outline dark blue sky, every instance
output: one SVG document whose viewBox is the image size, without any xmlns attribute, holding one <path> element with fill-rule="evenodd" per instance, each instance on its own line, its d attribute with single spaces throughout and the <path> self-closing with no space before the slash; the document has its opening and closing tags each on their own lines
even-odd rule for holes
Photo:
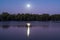
<svg viewBox="0 0 60 40">
<path fill-rule="evenodd" d="M 44 13 L 55 14 L 60 14 L 60 0 L 0 0 L 0 13 L 4 12 L 15 13 L 29 13 L 27 12 L 31 13 L 40 14 Z M 27 8 L 26 5 L 29 4 L 31 5 L 31 8 Z"/>
</svg>

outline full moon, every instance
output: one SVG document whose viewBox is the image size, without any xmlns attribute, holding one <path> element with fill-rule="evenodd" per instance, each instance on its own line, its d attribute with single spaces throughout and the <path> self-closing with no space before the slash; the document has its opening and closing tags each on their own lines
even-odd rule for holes
<svg viewBox="0 0 60 40">
<path fill-rule="evenodd" d="M 31 5 L 29 4 L 27 4 L 27 6 L 29 9 Z"/>
</svg>

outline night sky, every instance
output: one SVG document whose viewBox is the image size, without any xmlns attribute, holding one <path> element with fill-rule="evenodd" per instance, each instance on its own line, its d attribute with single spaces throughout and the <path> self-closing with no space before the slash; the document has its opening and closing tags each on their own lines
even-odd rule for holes
<svg viewBox="0 0 60 40">
<path fill-rule="evenodd" d="M 60 14 L 60 0 L 0 0 L 0 13 L 4 12 L 15 13 L 15 14 L 20 13 L 31 13 L 40 14 L 44 13 L 53 14 Z M 32 6 L 29 8 L 27 8 L 26 5 L 29 4 Z"/>
</svg>

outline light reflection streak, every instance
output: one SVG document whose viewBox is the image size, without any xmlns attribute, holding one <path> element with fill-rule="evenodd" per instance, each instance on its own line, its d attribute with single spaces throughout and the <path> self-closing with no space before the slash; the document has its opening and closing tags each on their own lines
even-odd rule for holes
<svg viewBox="0 0 60 40">
<path fill-rule="evenodd" d="M 30 27 L 28 25 L 27 31 L 27 35 L 29 38 L 30 32 Z"/>
<path fill-rule="evenodd" d="M 30 32 L 30 23 L 27 23 L 27 35 L 29 38 Z"/>
</svg>

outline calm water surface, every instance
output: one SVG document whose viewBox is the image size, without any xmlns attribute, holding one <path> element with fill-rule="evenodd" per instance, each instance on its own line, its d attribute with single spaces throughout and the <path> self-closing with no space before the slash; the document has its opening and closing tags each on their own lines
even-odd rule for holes
<svg viewBox="0 0 60 40">
<path fill-rule="evenodd" d="M 28 27 L 26 27 L 26 25 L 27 21 L 19 22 L 11 21 L 9 22 L 0 22 L 0 40 L 60 40 L 60 22 L 51 22 L 53 21 L 46 22 L 34 21 L 28 22 L 31 23 L 30 32 L 29 38 L 27 35 L 27 31 Z"/>
</svg>

